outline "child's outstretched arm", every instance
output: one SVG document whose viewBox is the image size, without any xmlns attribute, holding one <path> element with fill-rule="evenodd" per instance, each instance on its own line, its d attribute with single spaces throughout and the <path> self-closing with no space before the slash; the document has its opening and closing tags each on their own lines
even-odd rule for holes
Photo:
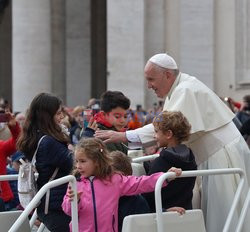
<svg viewBox="0 0 250 232">
<path fill-rule="evenodd" d="M 134 195 L 142 193 L 151 192 L 155 190 L 155 186 L 158 179 L 163 173 L 164 172 L 158 172 L 160 173 L 155 173 L 149 176 L 142 176 L 138 177 L 134 176 L 123 176 L 121 177 L 122 179 L 119 184 L 119 186 L 121 190 L 121 195 Z M 168 170 L 176 173 L 176 176 L 180 176 L 182 172 L 182 170 L 178 168 L 173 167 Z M 165 187 L 169 181 L 165 181 L 162 187 Z"/>
<path fill-rule="evenodd" d="M 74 197 L 75 194 L 70 185 L 69 185 L 65 196 L 64 197 L 63 203 L 62 204 L 62 208 L 63 210 L 66 214 L 71 216 L 71 202 L 73 201 Z M 82 192 L 78 192 L 77 195 L 77 200 L 79 204 L 81 193 L 82 195 Z"/>
</svg>

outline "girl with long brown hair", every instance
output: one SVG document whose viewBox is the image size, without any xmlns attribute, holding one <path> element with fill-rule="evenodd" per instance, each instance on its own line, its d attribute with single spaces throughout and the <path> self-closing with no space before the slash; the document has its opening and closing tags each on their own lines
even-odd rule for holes
<svg viewBox="0 0 250 232">
<path fill-rule="evenodd" d="M 67 144 L 69 139 L 66 133 L 64 133 L 60 125 L 60 122 L 64 116 L 62 112 L 62 101 L 55 96 L 47 93 L 39 93 L 32 101 L 28 110 L 22 133 L 18 141 L 18 149 L 22 152 L 28 160 L 31 160 L 37 147 L 38 147 L 36 157 L 36 168 L 39 175 L 37 180 L 38 190 L 49 181 L 56 169 L 58 170 L 54 179 L 56 179 L 70 174 L 73 164 L 72 152 L 68 148 Z M 50 189 L 49 205 L 45 208 L 45 201 L 46 197 L 43 197 L 37 209 L 39 218 L 51 232 L 57 231 L 64 232 L 68 232 L 70 219 L 61 209 L 61 204 L 67 189 L 67 184 L 66 184 Z M 43 136 L 43 138 L 38 146 L 38 143 Z"/>
</svg>

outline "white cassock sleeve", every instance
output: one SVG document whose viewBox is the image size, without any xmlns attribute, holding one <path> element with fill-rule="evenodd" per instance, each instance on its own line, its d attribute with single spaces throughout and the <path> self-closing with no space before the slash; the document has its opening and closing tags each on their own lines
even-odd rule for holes
<svg viewBox="0 0 250 232">
<path fill-rule="evenodd" d="M 143 145 L 144 146 L 150 146 L 155 144 L 154 133 L 154 127 L 152 123 L 149 124 L 141 128 L 139 128 L 133 131 L 139 136 L 140 141 Z"/>
</svg>

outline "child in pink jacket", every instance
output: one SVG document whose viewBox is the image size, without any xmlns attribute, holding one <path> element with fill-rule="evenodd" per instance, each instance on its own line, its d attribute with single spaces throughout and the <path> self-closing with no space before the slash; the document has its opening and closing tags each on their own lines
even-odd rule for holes
<svg viewBox="0 0 250 232">
<path fill-rule="evenodd" d="M 94 138 L 82 140 L 77 144 L 75 151 L 76 165 L 77 172 L 80 174 L 80 180 L 77 185 L 79 224 L 79 232 L 104 232 L 111 231 L 118 232 L 118 204 L 120 196 L 141 194 L 140 193 L 153 191 L 157 180 L 163 173 L 156 173 L 150 176 L 143 176 L 139 177 L 131 176 L 126 176 L 116 173 L 112 170 L 111 159 L 108 155 L 108 152 L 106 147 L 102 141 Z M 71 202 L 73 199 L 74 194 L 70 187 L 69 187 L 62 204 L 63 211 L 67 214 L 71 216 Z M 172 168 L 168 171 L 175 172 L 177 176 L 181 175 L 181 169 Z"/>
</svg>

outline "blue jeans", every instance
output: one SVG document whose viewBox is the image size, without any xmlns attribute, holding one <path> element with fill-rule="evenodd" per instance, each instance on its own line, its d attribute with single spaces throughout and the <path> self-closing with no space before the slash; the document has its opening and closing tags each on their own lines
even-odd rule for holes
<svg viewBox="0 0 250 232">
<path fill-rule="evenodd" d="M 5 211 L 15 210 L 16 208 L 16 204 L 15 200 L 12 200 L 4 203 L 5 207 Z"/>
<path fill-rule="evenodd" d="M 5 206 L 4 202 L 2 198 L 0 198 L 0 212 L 6 211 L 5 210 Z"/>
</svg>

